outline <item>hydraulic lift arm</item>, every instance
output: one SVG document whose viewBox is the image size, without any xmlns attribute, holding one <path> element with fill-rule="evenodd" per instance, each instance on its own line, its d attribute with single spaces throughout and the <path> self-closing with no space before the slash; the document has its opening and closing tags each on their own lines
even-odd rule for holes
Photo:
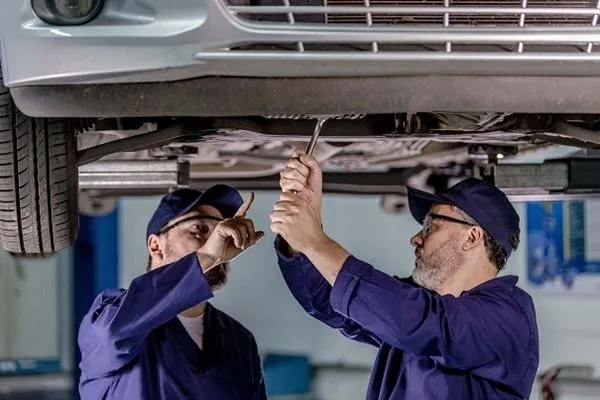
<svg viewBox="0 0 600 400">
<path fill-rule="evenodd" d="M 209 177 L 197 166 L 175 160 L 155 161 L 141 161 L 102 161 L 80 166 L 79 171 L 79 184 L 81 190 L 92 190 L 101 194 L 116 195 L 139 194 L 160 194 L 175 187 L 192 187 L 200 189 L 206 188 L 216 183 L 225 183 L 230 184 L 242 190 L 279 190 L 279 174 L 274 174 L 262 177 L 246 178 Z M 600 196 L 600 157 L 574 157 L 548 161 L 541 164 L 493 164 L 477 165 L 462 171 L 464 176 L 476 176 L 489 181 L 505 191 L 511 198 L 523 200 L 546 199 L 586 198 Z M 396 169 L 385 172 L 374 172 L 346 173 L 324 172 L 324 191 L 332 193 L 378 194 L 404 195 L 409 178 L 424 168 Z"/>
</svg>

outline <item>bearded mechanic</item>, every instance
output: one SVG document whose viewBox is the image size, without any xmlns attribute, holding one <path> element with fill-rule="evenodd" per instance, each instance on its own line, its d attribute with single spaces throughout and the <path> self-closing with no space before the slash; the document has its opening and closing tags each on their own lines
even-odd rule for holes
<svg viewBox="0 0 600 400">
<path fill-rule="evenodd" d="M 432 194 L 408 188 L 409 209 L 422 228 L 410 241 L 415 250 L 415 268 L 410 278 L 400 279 L 385 274 L 366 262 L 355 257 L 323 232 L 321 221 L 322 193 L 322 172 L 316 160 L 298 151 L 288 162 L 280 180 L 282 194 L 271 215 L 271 230 L 278 235 L 275 244 L 281 270 L 291 293 L 309 314 L 350 338 L 379 348 L 367 393 L 369 399 L 529 399 L 539 361 L 539 344 L 535 310 L 531 297 L 517 286 L 517 276 L 496 276 L 518 245 L 520 232 L 518 215 L 506 196 L 498 189 L 481 180 L 469 178 L 438 194 Z"/>
<path fill-rule="evenodd" d="M 259 354 L 253 335 L 239 323 L 209 303 L 215 292 L 226 283 L 229 269 L 228 263 L 265 236 L 255 229 L 253 222 L 245 216 L 254 198 L 252 193 L 244 203 L 237 190 L 225 185 L 215 185 L 203 193 L 192 189 L 180 189 L 164 196 L 147 226 L 147 244 L 150 259 L 147 272 L 133 280 L 127 290 L 108 290 L 99 295 L 81 324 L 78 341 L 82 355 L 79 391 L 82 399 L 148 400 L 159 399 L 264 400 L 266 395 Z"/>
</svg>

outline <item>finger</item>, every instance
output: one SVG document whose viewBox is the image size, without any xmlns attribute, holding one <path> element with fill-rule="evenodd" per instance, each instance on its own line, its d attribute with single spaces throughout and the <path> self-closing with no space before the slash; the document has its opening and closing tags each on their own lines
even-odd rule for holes
<svg viewBox="0 0 600 400">
<path fill-rule="evenodd" d="M 288 202 L 294 202 L 298 200 L 298 195 L 292 192 L 282 192 L 280 195 L 279 201 Z"/>
<path fill-rule="evenodd" d="M 303 191 L 306 187 L 306 182 L 301 182 L 297 180 L 291 180 L 282 178 L 280 181 L 280 187 L 283 192 L 288 192 L 295 191 L 299 192 Z"/>
<path fill-rule="evenodd" d="M 293 203 L 289 202 L 281 201 L 274 204 L 273 211 L 277 211 L 287 215 L 287 214 L 298 213 L 299 209 L 297 205 Z"/>
<path fill-rule="evenodd" d="M 284 226 L 282 223 L 278 222 L 272 222 L 270 227 L 272 232 L 276 234 L 279 234 L 283 236 L 283 232 Z"/>
<path fill-rule="evenodd" d="M 242 242 L 242 236 L 240 232 L 235 225 L 228 225 L 223 228 L 224 233 L 233 240 L 233 243 L 236 248 L 241 248 Z"/>
<path fill-rule="evenodd" d="M 306 177 L 310 174 L 310 169 L 305 165 L 297 158 L 292 158 L 286 163 L 285 170 L 293 170 L 297 171 L 301 174 Z"/>
<path fill-rule="evenodd" d="M 287 214 L 286 212 L 281 210 L 276 210 L 278 211 L 273 211 L 270 216 L 271 223 L 272 222 L 278 222 L 282 223 Z"/>
<path fill-rule="evenodd" d="M 297 148 L 293 150 L 291 157 L 292 159 L 295 158 L 300 158 L 301 155 L 306 153 L 302 150 Z"/>
<path fill-rule="evenodd" d="M 299 157 L 299 161 L 307 167 L 310 171 L 310 173 L 314 173 L 321 174 L 321 168 L 319 163 L 314 157 L 306 155 L 307 154 L 301 154 Z"/>
<path fill-rule="evenodd" d="M 279 222 L 288 225 L 293 226 L 296 222 L 297 224 L 297 219 L 293 214 L 286 211 L 275 211 L 271 214 L 270 218 L 272 222 Z"/>
<path fill-rule="evenodd" d="M 303 175 L 299 170 L 286 168 L 281 172 L 280 176 L 285 179 L 296 180 L 302 183 L 306 183 L 308 174 L 307 175 Z"/>
<path fill-rule="evenodd" d="M 272 214 L 276 212 L 283 212 L 287 211 L 288 207 L 288 202 L 279 201 L 274 204 Z"/>
<path fill-rule="evenodd" d="M 244 221 L 248 234 L 247 247 L 249 247 L 255 244 L 256 242 L 256 232 L 255 227 L 253 221 L 249 219 L 245 219 Z"/>
<path fill-rule="evenodd" d="M 269 218 L 272 223 L 278 220 L 278 217 L 279 211 L 273 211 L 269 216 Z"/>
<path fill-rule="evenodd" d="M 254 192 L 251 192 L 235 214 L 234 217 L 245 217 L 246 214 L 250 208 L 254 200 L 255 195 Z"/>
<path fill-rule="evenodd" d="M 245 250 L 248 246 L 249 248 L 249 234 L 244 220 L 240 219 L 240 220 L 236 222 L 235 228 L 237 229 L 240 234 L 241 238 L 240 246 L 238 248 Z"/>
</svg>

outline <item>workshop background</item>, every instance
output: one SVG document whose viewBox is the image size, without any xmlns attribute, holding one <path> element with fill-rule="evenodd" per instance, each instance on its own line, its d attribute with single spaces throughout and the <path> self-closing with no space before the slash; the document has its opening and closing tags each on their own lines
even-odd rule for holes
<svg viewBox="0 0 600 400">
<path fill-rule="evenodd" d="M 78 321 L 98 292 L 107 287 L 126 287 L 134 277 L 144 272 L 147 256 L 144 237 L 147 222 L 158 202 L 159 197 L 127 197 L 119 200 L 117 208 L 104 216 L 81 216 L 81 232 L 76 246 L 49 259 L 31 260 L 16 259 L 5 253 L 0 256 L 0 399 L 72 399 L 73 375 L 77 375 L 74 335 Z M 593 258 L 600 248 L 600 236 L 593 232 L 600 223 L 600 201 L 589 200 L 572 203 L 516 203 L 522 219 L 522 242 L 520 250 L 512 257 L 505 272 L 520 276 L 520 286 L 533 295 L 537 309 L 541 343 L 540 374 L 556 366 L 574 366 L 579 368 L 562 368 L 554 384 L 558 399 L 574 400 L 600 398 L 600 382 L 596 371 L 600 370 L 600 286 L 595 265 L 572 267 L 566 272 L 560 268 L 561 260 Z M 269 231 L 268 216 L 279 193 L 260 191 L 250 213 L 258 228 L 267 231 L 266 238 L 233 263 L 230 280 L 226 288 L 216 294 L 214 304 L 240 321 L 254 333 L 261 350 L 270 399 L 364 400 L 370 371 L 377 349 L 352 342 L 308 316 L 292 298 L 281 277 L 273 248 L 273 236 Z M 401 276 L 410 274 L 414 261 L 414 254 L 408 239 L 420 228 L 409 214 L 388 214 L 381 208 L 381 196 L 326 195 L 323 214 L 325 231 L 359 257 L 389 273 Z M 536 247 L 543 230 L 547 244 L 555 233 L 561 234 L 557 246 Z M 538 381 L 531 399 L 541 399 L 541 386 Z M 586 254 L 572 255 L 584 246 Z"/>
</svg>

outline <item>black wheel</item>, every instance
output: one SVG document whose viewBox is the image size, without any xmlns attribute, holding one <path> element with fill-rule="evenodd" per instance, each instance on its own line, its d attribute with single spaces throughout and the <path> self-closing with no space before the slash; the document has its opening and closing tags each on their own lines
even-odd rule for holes
<svg viewBox="0 0 600 400">
<path fill-rule="evenodd" d="M 14 254 L 29 255 L 52 253 L 70 246 L 75 239 L 78 228 L 78 212 L 77 208 L 78 188 L 78 179 L 76 163 L 76 140 L 72 123 L 64 119 L 48 119 L 27 117 L 18 110 L 12 99 L 9 91 L 3 84 L 2 72 L 0 68 L 0 243 L 4 249 Z"/>
</svg>

